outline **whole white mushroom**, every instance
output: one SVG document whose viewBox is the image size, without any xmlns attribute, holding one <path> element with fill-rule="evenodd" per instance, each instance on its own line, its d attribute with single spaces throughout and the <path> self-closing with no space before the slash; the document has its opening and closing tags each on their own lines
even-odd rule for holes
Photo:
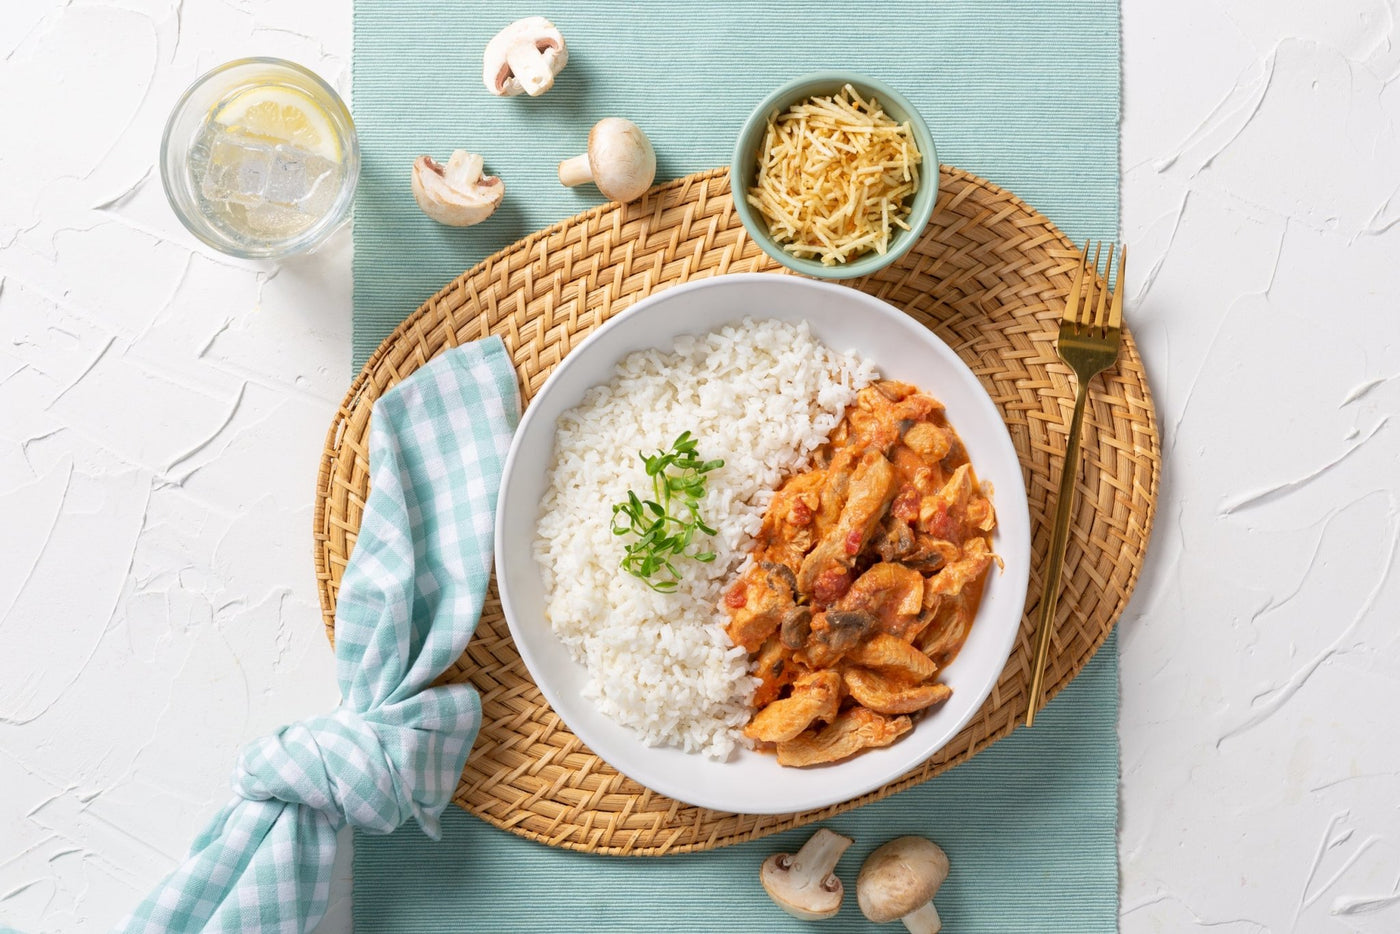
<svg viewBox="0 0 1400 934">
<path fill-rule="evenodd" d="M 653 148 L 645 133 L 634 123 L 624 118 L 608 117 L 597 122 L 589 133 L 587 152 L 559 163 L 558 172 L 561 183 L 569 188 L 592 181 L 607 199 L 622 202 L 634 200 L 646 192 L 655 178 L 656 160 Z"/>
<path fill-rule="evenodd" d="M 927 839 L 916 836 L 902 836 L 889 841 L 872 852 L 860 870 L 857 881 L 857 900 L 863 915 L 872 922 L 881 923 L 901 920 L 911 934 L 938 934 L 943 926 L 932 900 L 948 875 L 950 862 L 943 850 Z"/>
</svg>

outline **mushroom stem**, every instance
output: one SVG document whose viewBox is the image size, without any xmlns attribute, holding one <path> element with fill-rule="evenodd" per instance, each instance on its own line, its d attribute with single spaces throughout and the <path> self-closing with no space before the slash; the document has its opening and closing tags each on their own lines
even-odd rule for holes
<svg viewBox="0 0 1400 934">
<path fill-rule="evenodd" d="M 843 853 L 851 844 L 852 840 L 822 827 L 791 858 L 791 870 L 801 876 L 822 879 L 831 874 Z"/>
<path fill-rule="evenodd" d="M 585 153 L 560 162 L 558 168 L 558 175 L 562 184 L 568 187 L 573 187 L 593 181 L 594 177 L 590 164 L 588 154 Z"/>
<path fill-rule="evenodd" d="M 507 49 L 506 58 L 512 72 L 526 93 L 531 97 L 540 95 L 552 87 L 554 76 L 545 59 L 534 46 L 523 42 L 518 42 Z"/>
<path fill-rule="evenodd" d="M 901 919 L 907 930 L 913 934 L 939 934 L 942 928 L 940 917 L 933 902 L 929 901 L 925 905 L 906 915 Z"/>
</svg>

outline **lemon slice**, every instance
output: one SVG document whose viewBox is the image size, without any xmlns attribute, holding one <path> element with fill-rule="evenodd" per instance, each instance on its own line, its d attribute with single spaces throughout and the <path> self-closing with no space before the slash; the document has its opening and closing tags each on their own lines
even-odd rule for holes
<svg viewBox="0 0 1400 934">
<path fill-rule="evenodd" d="M 215 121 L 235 131 L 291 145 L 334 162 L 342 161 L 341 148 L 331 120 L 324 107 L 307 94 L 297 89 L 281 86 L 262 86 L 248 89 L 237 94 L 220 108 L 215 115 Z"/>
</svg>

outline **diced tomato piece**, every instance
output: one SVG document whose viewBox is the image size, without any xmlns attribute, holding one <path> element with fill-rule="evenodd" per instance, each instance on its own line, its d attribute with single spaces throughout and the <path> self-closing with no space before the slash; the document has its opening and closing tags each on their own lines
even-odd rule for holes
<svg viewBox="0 0 1400 934">
<path fill-rule="evenodd" d="M 956 524 L 952 520 L 947 503 L 939 501 L 934 512 L 926 524 L 929 533 L 939 539 L 950 540 Z"/>
<path fill-rule="evenodd" d="M 823 606 L 829 605 L 842 597 L 850 588 L 852 581 L 850 571 L 837 565 L 821 573 L 813 584 L 813 598 L 818 605 Z"/>
<path fill-rule="evenodd" d="M 905 485 L 892 502 L 891 511 L 893 515 L 908 522 L 912 522 L 918 518 L 921 495 L 918 489 L 912 485 Z"/>
</svg>

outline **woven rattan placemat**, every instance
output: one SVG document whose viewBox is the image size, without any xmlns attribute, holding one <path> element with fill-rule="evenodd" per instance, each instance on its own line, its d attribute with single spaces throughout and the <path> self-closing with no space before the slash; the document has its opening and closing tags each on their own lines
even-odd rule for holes
<svg viewBox="0 0 1400 934">
<path fill-rule="evenodd" d="M 493 584 L 475 638 L 446 680 L 471 681 L 482 693 L 483 725 L 455 795 L 455 802 L 494 825 L 553 846 L 623 855 L 654 855 L 714 848 L 819 820 L 914 785 L 970 757 L 1011 732 L 1025 715 L 1032 654 L 1030 640 L 1049 535 L 1049 513 L 1073 402 L 1073 375 L 1057 358 L 1053 340 L 1079 252 L 1048 220 L 1013 194 L 967 172 L 944 166 L 937 209 L 920 242 L 900 262 L 849 284 L 899 306 L 935 332 L 969 364 L 1004 415 L 1025 474 L 1033 533 L 1031 580 L 1021 634 L 998 683 L 976 718 L 948 745 L 923 765 L 873 793 L 827 809 L 780 816 L 735 815 L 685 805 L 637 785 L 592 754 L 545 703 L 513 645 Z M 592 330 L 642 297 L 686 280 L 744 271 L 782 271 L 747 238 L 733 210 L 726 170 L 714 170 L 677 179 L 632 205 L 603 205 L 529 236 L 468 270 L 421 306 L 374 353 L 352 385 L 330 429 L 320 469 L 314 523 L 318 586 L 327 634 L 332 636 L 336 592 L 359 525 L 368 488 L 368 430 L 372 404 L 381 394 L 443 349 L 495 333 L 509 347 L 527 403 L 562 358 Z M 1159 437 L 1148 385 L 1132 335 L 1125 331 L 1119 363 L 1092 383 L 1083 438 L 1083 463 L 1046 682 L 1051 694 L 1067 685 L 1105 639 L 1129 600 L 1147 548 L 1160 475 Z"/>
</svg>

